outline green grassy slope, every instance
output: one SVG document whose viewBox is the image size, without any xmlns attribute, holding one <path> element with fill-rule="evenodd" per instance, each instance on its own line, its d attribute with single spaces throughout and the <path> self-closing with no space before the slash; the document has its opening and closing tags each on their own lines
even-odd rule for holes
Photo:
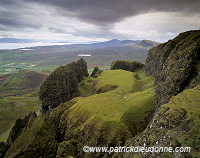
<svg viewBox="0 0 200 158">
<path fill-rule="evenodd" d="M 123 145 L 127 139 L 128 139 L 142 131 L 147 125 L 150 120 L 150 116 L 153 112 L 156 102 L 155 93 L 153 87 L 154 77 L 145 77 L 143 70 L 134 73 L 122 70 L 108 70 L 102 72 L 98 78 L 86 77 L 84 79 L 79 85 L 79 90 L 82 97 L 75 98 L 70 101 L 60 105 L 51 112 L 50 117 L 51 123 L 53 123 L 59 135 L 59 140 L 57 156 L 65 157 L 68 155 L 76 157 L 76 153 L 81 157 L 94 157 L 93 153 L 83 153 L 82 149 L 84 145 L 95 146 L 112 146 Z M 37 132 L 31 133 L 29 130 L 17 139 L 8 151 L 7 156 L 9 157 L 14 151 L 18 150 L 17 152 L 23 151 L 26 156 L 29 152 L 33 153 L 38 150 L 40 145 L 45 146 L 39 139 L 44 136 L 37 127 L 40 122 L 39 120 L 32 126 L 30 130 Z M 27 147 L 28 144 L 34 144 L 34 142 L 24 143 L 25 139 L 29 137 L 33 138 L 36 133 L 37 137 L 34 141 L 38 141 L 37 146 L 32 147 L 32 145 Z M 54 148 L 56 145 L 52 138 L 55 134 L 51 134 L 47 137 L 51 138 L 51 143 L 47 143 Z M 98 91 L 102 93 L 94 94 L 97 90 L 106 86 L 107 88 L 106 92 Z M 103 156 L 101 152 L 94 156 Z M 115 85 L 115 90 L 111 87 Z"/>
<path fill-rule="evenodd" d="M 30 112 L 35 110 L 37 112 L 39 111 L 41 104 L 41 103 L 37 96 L 25 96 L 17 97 L 11 96 L 13 97 L 6 97 L 2 99 L 0 99 L 0 137 L 0 141 L 4 141 L 5 142 L 7 140 L 8 134 L 15 122 L 18 118 L 22 118 L 30 113 Z"/>
<path fill-rule="evenodd" d="M 38 97 L 38 89 L 42 81 L 47 75 L 43 73 L 34 71 L 24 70 L 20 70 L 18 73 L 6 75 L 1 75 L 0 82 L 0 135 L 0 141 L 2 141 L 6 142 L 9 132 L 17 119 L 22 118 L 30 113 L 30 112 L 35 110 L 37 112 L 39 111 L 41 104 L 41 103 Z"/>
<path fill-rule="evenodd" d="M 196 88 L 186 90 L 183 92 L 174 97 L 172 97 L 169 103 L 162 106 L 161 110 L 159 111 L 159 115 L 164 115 L 166 120 L 162 119 L 158 119 L 158 121 L 164 126 L 173 127 L 175 127 L 167 131 L 167 135 L 171 137 L 173 141 L 172 142 L 173 146 L 178 146 L 178 145 L 190 147 L 192 148 L 190 155 L 194 157 L 200 157 L 199 148 L 200 150 L 200 132 L 199 134 L 200 128 L 200 85 L 199 85 L 195 87 Z"/>
<path fill-rule="evenodd" d="M 2 78 L 0 81 L 0 98 L 2 98 L 8 96 L 19 95 L 26 94 L 32 92 L 39 87 L 40 83 L 47 77 L 47 74 L 39 72 L 27 70 L 21 70 L 17 72 L 19 73 L 15 73 L 5 77 L 4 78 L 2 74 Z"/>
<path fill-rule="evenodd" d="M 90 76 L 85 78 L 79 83 L 78 87 L 79 95 L 80 96 L 84 97 L 91 96 L 93 93 L 93 87 L 94 83 L 93 85 L 94 78 Z"/>
<path fill-rule="evenodd" d="M 67 141 L 71 140 L 71 138 L 77 138 L 73 142 L 78 142 L 77 150 L 81 152 L 82 145 L 120 145 L 120 141 L 123 144 L 125 140 L 137 134 L 143 130 L 147 125 L 153 113 L 156 102 L 155 91 L 154 93 L 153 84 L 154 78 L 150 76 L 151 77 L 145 77 L 143 70 L 134 73 L 122 70 L 105 70 L 98 78 L 94 79 L 95 86 L 95 90 L 101 89 L 107 87 L 106 91 L 101 91 L 102 93 L 95 94 L 87 97 L 81 98 L 76 98 L 76 102 L 70 109 L 65 111 L 61 118 L 60 123 L 61 133 L 65 136 L 64 140 Z M 88 82 L 87 77 L 83 82 Z M 115 90 L 111 87 L 115 84 Z"/>
<path fill-rule="evenodd" d="M 71 109 L 69 117 L 72 117 L 80 112 L 81 113 L 84 111 L 90 115 L 94 117 L 107 122 L 111 122 L 124 123 L 129 126 L 127 120 L 134 122 L 141 123 L 144 119 L 146 115 L 147 111 L 153 111 L 155 104 L 155 94 L 153 88 L 153 77 L 145 77 L 142 71 L 134 73 L 126 71 L 120 70 L 107 70 L 102 73 L 96 80 L 95 88 L 100 89 L 105 86 L 112 87 L 111 85 L 118 87 L 113 90 L 104 93 L 96 94 L 86 98 L 80 99 Z M 134 77 L 138 73 L 139 80 Z"/>
<path fill-rule="evenodd" d="M 158 146 L 166 147 L 171 146 L 174 150 L 176 146 L 177 147 L 191 147 L 191 152 L 181 153 L 185 157 L 200 157 L 199 148 L 200 150 L 200 132 L 199 134 L 200 128 L 200 85 L 198 85 L 191 89 L 186 89 L 182 92 L 177 95 L 172 97 L 168 103 L 161 106 L 156 115 L 154 120 L 142 133 L 135 137 L 127 141 L 127 146 L 141 146 L 145 143 L 149 147 L 153 146 L 157 147 Z M 166 157 L 173 158 L 175 153 L 171 153 L 160 153 L 158 157 L 164 158 Z M 133 153 L 126 153 L 124 157 L 127 158 L 137 156 Z"/>
<path fill-rule="evenodd" d="M 34 121 L 31 127 L 21 135 L 19 137 L 10 148 L 6 154 L 4 158 L 15 157 L 16 154 L 18 154 L 18 157 L 36 157 L 34 158 L 40 157 L 39 155 L 43 154 L 45 158 L 46 157 L 55 157 L 56 149 L 56 145 L 57 141 L 55 139 L 56 134 L 55 133 L 55 129 L 52 127 L 50 122 L 46 119 L 37 117 Z M 25 153 L 19 151 L 22 151 L 24 150 L 28 151 Z"/>
</svg>

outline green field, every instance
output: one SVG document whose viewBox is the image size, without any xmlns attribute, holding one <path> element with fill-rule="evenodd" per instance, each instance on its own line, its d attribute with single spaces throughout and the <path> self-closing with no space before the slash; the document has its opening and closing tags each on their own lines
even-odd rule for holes
<svg viewBox="0 0 200 158">
<path fill-rule="evenodd" d="M 115 45 L 110 46 L 98 45 L 72 45 L 54 46 L 32 47 L 31 49 L 27 50 L 15 49 L 17 50 L 0 50 L 0 74 L 14 73 L 22 69 L 27 69 L 36 71 L 40 71 L 49 73 L 53 71 L 57 67 L 61 65 L 65 65 L 74 61 L 76 61 L 81 58 L 77 54 L 91 54 L 91 57 L 82 57 L 87 61 L 89 70 L 94 68 L 96 66 L 100 67 L 100 69 L 108 69 L 110 66 L 112 61 L 117 60 L 124 60 L 126 59 L 139 61 L 144 62 L 146 58 L 149 47 L 145 47 L 141 46 L 139 48 L 136 44 L 134 45 L 123 45 L 119 46 Z"/>
<path fill-rule="evenodd" d="M 62 154 L 66 152 L 70 152 L 68 154 L 73 156 L 74 152 L 74 148 L 73 144 L 79 142 L 75 150 L 81 150 L 83 145 L 90 145 L 97 141 L 99 146 L 106 144 L 108 145 L 125 143 L 124 141 L 138 134 L 144 130 L 151 119 L 151 115 L 154 110 L 156 102 L 156 98 L 153 85 L 154 79 L 152 76 L 146 77 L 143 69 L 136 72 L 132 72 L 121 70 L 106 70 L 102 72 L 98 78 L 86 77 L 79 84 L 80 97 L 75 98 L 70 101 L 60 105 L 52 111 L 49 117 L 52 122 L 58 121 L 60 134 L 64 136 L 63 140 L 59 145 L 58 150 L 58 154 Z M 7 153 L 7 157 L 15 151 L 18 150 L 27 150 L 33 151 L 38 149 L 42 150 L 45 146 L 44 142 L 48 142 L 48 147 L 53 147 L 55 144 L 55 132 L 53 129 L 51 124 L 47 123 L 42 123 L 45 119 L 39 117 L 34 122 L 32 127 L 21 135 L 19 139 L 16 140 Z M 69 144 L 71 150 L 66 150 L 61 147 L 64 145 Z M 48 133 L 45 129 L 51 129 L 51 133 Z M 34 139 L 33 135 L 38 135 Z M 47 132 L 48 136 L 43 134 Z M 42 151 L 45 152 L 47 148 Z M 34 150 L 31 146 L 34 146 Z M 43 141 L 39 140 L 43 139 Z"/>
<path fill-rule="evenodd" d="M 38 114 L 41 105 L 40 101 L 38 97 L 39 96 L 32 97 L 34 96 L 13 97 L 15 96 L 11 97 L 5 97 L 2 99 L 0 99 L 0 128 L 0 141 L 6 141 L 7 139 L 8 134 L 15 122 L 18 118 L 22 118 L 30 113 L 30 112 L 35 110 Z"/>
<path fill-rule="evenodd" d="M 8 136 L 9 132 L 17 119 L 22 118 L 30 113 L 30 112 L 35 110 L 38 113 L 41 106 L 41 102 L 40 102 L 38 93 L 39 91 L 39 87 L 43 79 L 47 77 L 47 75 L 43 73 L 34 71 L 26 70 L 19 70 L 19 72 L 17 73 L 6 75 L 0 75 L 0 128 L 0 141 L 6 141 Z"/>
<path fill-rule="evenodd" d="M 151 119 L 155 107 L 156 101 L 156 96 L 154 90 L 154 79 L 152 76 L 146 77 L 143 70 L 139 70 L 138 72 L 130 72 L 122 70 L 104 70 L 98 78 L 95 79 L 90 77 L 85 78 L 81 83 L 81 88 L 79 87 L 82 92 L 83 97 L 79 97 L 72 100 L 76 103 L 67 110 L 69 103 L 65 103 L 64 106 L 66 109 L 61 117 L 60 124 L 60 130 L 64 132 L 65 136 L 64 140 L 71 142 L 80 142 L 78 148 L 76 149 L 80 150 L 82 146 L 91 144 L 97 140 L 95 139 L 101 140 L 98 145 L 108 144 L 106 145 L 112 144 L 112 140 L 117 144 L 124 143 L 123 141 L 128 139 L 138 134 L 144 130 Z M 59 106 L 53 112 L 52 114 L 55 118 L 59 111 L 63 111 L 63 106 Z M 90 86 L 94 88 L 93 95 L 91 95 L 91 90 Z M 94 85 L 90 83 L 94 81 Z M 84 89 L 84 85 L 86 89 Z M 84 94 L 88 94 L 87 96 Z"/>
<path fill-rule="evenodd" d="M 103 88 L 106 86 L 107 88 L 106 92 L 98 94 L 93 95 L 85 98 L 80 99 L 71 109 L 71 112 L 69 113 L 69 117 L 74 118 L 81 118 L 76 115 L 86 113 L 91 116 L 107 122 L 115 122 L 122 123 L 127 119 L 131 118 L 131 120 L 138 123 L 144 120 L 145 114 L 146 116 L 147 111 L 152 111 L 155 106 L 155 93 L 153 87 L 153 82 L 154 80 L 152 76 L 148 77 L 145 77 L 143 70 L 134 73 L 122 70 L 107 70 L 102 73 L 94 82 L 96 82 L 95 87 L 96 90 Z M 118 87 L 112 90 L 112 85 L 116 85 L 114 86 Z M 139 80 L 134 77 L 137 73 Z M 108 91 L 109 87 L 111 87 L 111 91 Z M 87 77 L 85 80 L 87 81 Z"/>
</svg>

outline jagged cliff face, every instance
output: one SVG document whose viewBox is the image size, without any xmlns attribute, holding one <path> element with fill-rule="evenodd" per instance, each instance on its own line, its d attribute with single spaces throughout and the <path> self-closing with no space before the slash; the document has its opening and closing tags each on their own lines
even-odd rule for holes
<svg viewBox="0 0 200 158">
<path fill-rule="evenodd" d="M 88 76 L 87 65 L 87 63 L 82 59 L 81 59 L 76 62 L 73 62 L 64 66 L 59 67 L 55 70 L 45 79 L 41 85 L 40 90 L 40 100 L 42 101 L 42 105 L 41 110 L 42 114 L 49 110 L 50 110 L 65 102 L 70 100 L 73 98 L 78 96 L 78 84 L 84 76 Z"/>
<path fill-rule="evenodd" d="M 27 116 L 25 116 L 22 120 L 21 118 L 17 119 L 11 130 L 7 139 L 7 141 L 5 144 L 4 142 L 0 142 L 0 158 L 3 158 L 5 155 L 10 146 L 14 143 L 17 138 L 29 129 L 29 127 L 31 127 L 34 120 L 37 116 L 37 115 L 34 110 L 34 112 L 29 112 L 31 113 Z"/>
<path fill-rule="evenodd" d="M 199 141 L 200 137 L 199 133 L 200 113 L 199 109 L 200 97 L 200 30 L 196 31 L 189 31 L 181 34 L 174 39 L 168 42 L 155 47 L 150 50 L 146 62 L 146 75 L 155 75 L 155 86 L 157 98 L 157 110 L 152 122 L 148 126 L 142 133 L 126 142 L 126 146 L 140 146 L 159 147 L 170 146 L 174 148 L 184 146 L 191 147 L 191 152 L 181 153 L 142 153 L 140 156 L 147 158 L 168 157 L 180 158 L 191 157 L 199 157 Z M 128 153 L 124 154 L 117 154 L 117 157 L 130 158 L 138 155 L 132 153 Z"/>
<path fill-rule="evenodd" d="M 146 147 L 173 147 L 174 150 L 176 146 L 177 147 L 191 147 L 191 152 L 185 152 L 179 153 L 181 152 L 165 153 L 143 153 L 141 157 L 148 158 L 150 157 L 155 158 L 159 157 L 163 158 L 167 157 L 172 158 L 185 158 L 196 157 L 194 158 L 200 157 L 199 148 L 200 140 L 200 136 L 199 132 L 200 128 L 199 126 L 200 120 L 199 118 L 200 114 L 199 105 L 200 107 L 200 85 L 199 85 L 191 89 L 188 89 L 170 99 L 169 103 L 162 105 L 156 114 L 153 120 L 144 131 L 137 136 L 131 139 L 126 142 L 126 146 L 142 146 L 146 145 Z M 133 157 L 136 155 L 133 153 L 126 153 L 116 156 L 122 158 L 120 157 L 127 158 Z"/>
<path fill-rule="evenodd" d="M 27 116 L 26 116 L 22 119 L 18 118 L 20 119 L 17 119 L 14 125 L 11 130 L 11 131 L 7 140 L 7 144 L 10 145 L 15 141 L 20 134 L 21 131 L 21 134 L 24 130 L 25 132 L 30 125 L 31 127 L 31 125 L 33 121 L 37 116 L 38 115 L 34 112 L 36 111 L 32 112 Z"/>
<path fill-rule="evenodd" d="M 157 108 L 161 105 L 168 102 L 171 97 L 181 92 L 184 88 L 188 86 L 191 80 L 195 78 L 198 74 L 197 65 L 200 59 L 200 31 L 187 31 L 189 32 L 182 33 L 174 39 L 166 43 L 160 45 L 151 49 L 150 48 L 146 62 L 146 75 L 155 75 L 155 83 L 157 95 L 157 99 L 158 103 Z"/>
</svg>

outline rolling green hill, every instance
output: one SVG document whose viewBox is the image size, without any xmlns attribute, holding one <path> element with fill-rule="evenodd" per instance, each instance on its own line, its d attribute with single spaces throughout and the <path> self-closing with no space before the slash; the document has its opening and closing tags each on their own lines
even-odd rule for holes
<svg viewBox="0 0 200 158">
<path fill-rule="evenodd" d="M 81 141 L 82 143 L 76 144 L 79 146 L 77 149 L 79 154 L 83 154 L 80 147 L 85 144 L 93 144 L 93 142 L 98 143 L 95 145 L 103 145 L 105 142 L 109 144 L 118 143 L 124 143 L 124 140 L 130 138 L 143 130 L 150 120 L 152 111 L 154 111 L 154 106 L 156 102 L 155 95 L 153 88 L 154 77 L 145 77 L 144 70 L 140 70 L 136 72 L 130 72 L 122 70 L 108 70 L 103 72 L 97 79 L 91 79 L 91 77 L 85 77 L 80 86 L 87 84 L 89 80 L 95 84 L 94 93 L 100 89 L 104 89 L 105 86 L 108 87 L 107 91 L 96 94 L 86 97 L 78 97 L 54 109 L 50 116 L 51 122 L 57 123 L 56 122 L 60 117 L 59 131 L 63 137 L 59 138 L 63 141 L 58 147 L 59 155 L 65 155 L 68 151 L 62 150 L 62 145 L 68 142 L 74 147 L 73 144 Z M 15 150 L 16 147 L 19 150 L 18 155 L 21 150 L 25 156 L 27 150 L 33 150 L 27 146 L 32 146 L 34 142 L 28 142 L 25 149 L 20 147 L 21 142 L 19 138 L 12 146 L 8 152 L 7 156 L 11 154 L 10 151 Z M 40 142 L 35 148 L 36 152 L 44 142 Z M 25 131 L 23 139 L 29 139 L 28 135 Z M 32 126 L 32 128 L 37 128 L 39 122 Z M 87 85 L 87 89 L 82 88 L 85 92 L 90 89 Z M 108 89 L 114 85 L 116 85 L 115 89 Z M 71 156 L 74 154 L 69 151 Z M 137 78 L 133 77 L 137 75 Z M 90 86 L 94 86 L 91 83 Z M 40 131 L 36 131 L 37 134 Z M 38 141 L 37 139 L 33 141 Z"/>
<path fill-rule="evenodd" d="M 24 70 L 20 70 L 18 73 L 6 75 L 1 75 L 0 86 L 0 128 L 0 141 L 2 141 L 6 142 L 8 136 L 11 129 L 15 122 L 18 118 L 22 118 L 27 115 L 32 111 L 40 112 L 39 111 L 41 102 L 38 97 L 38 89 L 43 79 L 47 77 L 47 75 L 43 73 L 34 71 Z"/>
<path fill-rule="evenodd" d="M 32 92 L 38 88 L 43 79 L 47 78 L 47 74 L 39 72 L 27 70 L 19 70 L 18 73 L 11 74 L 7 75 L 1 75 L 0 78 L 1 78 L 0 83 L 0 98 L 2 98 L 8 96 L 13 96 L 20 95 Z"/>
</svg>

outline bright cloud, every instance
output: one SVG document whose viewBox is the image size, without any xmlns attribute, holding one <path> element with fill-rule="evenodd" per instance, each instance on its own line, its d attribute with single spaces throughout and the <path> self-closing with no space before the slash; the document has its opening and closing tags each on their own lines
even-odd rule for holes
<svg viewBox="0 0 200 158">
<path fill-rule="evenodd" d="M 18 38 L 35 39 L 47 41 L 65 41 L 69 42 L 78 41 L 103 41 L 115 38 L 122 39 L 147 39 L 160 42 L 164 42 L 171 38 L 174 38 L 178 33 L 193 29 L 200 29 L 200 14 L 197 10 L 199 2 L 195 0 L 188 1 L 184 0 L 182 3 L 173 1 L 167 2 L 163 1 L 159 1 L 155 4 L 152 0 L 145 1 L 145 0 L 138 1 L 134 0 L 124 0 L 123 5 L 121 0 L 114 0 L 108 1 L 104 0 L 100 1 L 87 0 L 87 2 L 83 3 L 79 0 L 55 1 L 57 0 L 20 0 L 16 1 L 12 0 L 0 1 L 0 38 Z"/>
<path fill-rule="evenodd" d="M 186 16 L 182 13 L 172 12 L 173 13 L 163 12 L 155 12 L 151 13 L 141 14 L 133 17 L 127 18 L 125 20 L 115 24 L 114 29 L 113 27 L 112 32 L 124 35 L 130 38 L 139 39 L 149 39 L 157 41 L 161 41 L 163 42 L 171 38 L 173 38 L 179 33 L 186 30 L 195 29 L 199 29 L 199 23 L 200 15 L 197 15 L 192 17 Z M 183 23 L 187 23 L 187 25 L 183 25 Z"/>
</svg>

